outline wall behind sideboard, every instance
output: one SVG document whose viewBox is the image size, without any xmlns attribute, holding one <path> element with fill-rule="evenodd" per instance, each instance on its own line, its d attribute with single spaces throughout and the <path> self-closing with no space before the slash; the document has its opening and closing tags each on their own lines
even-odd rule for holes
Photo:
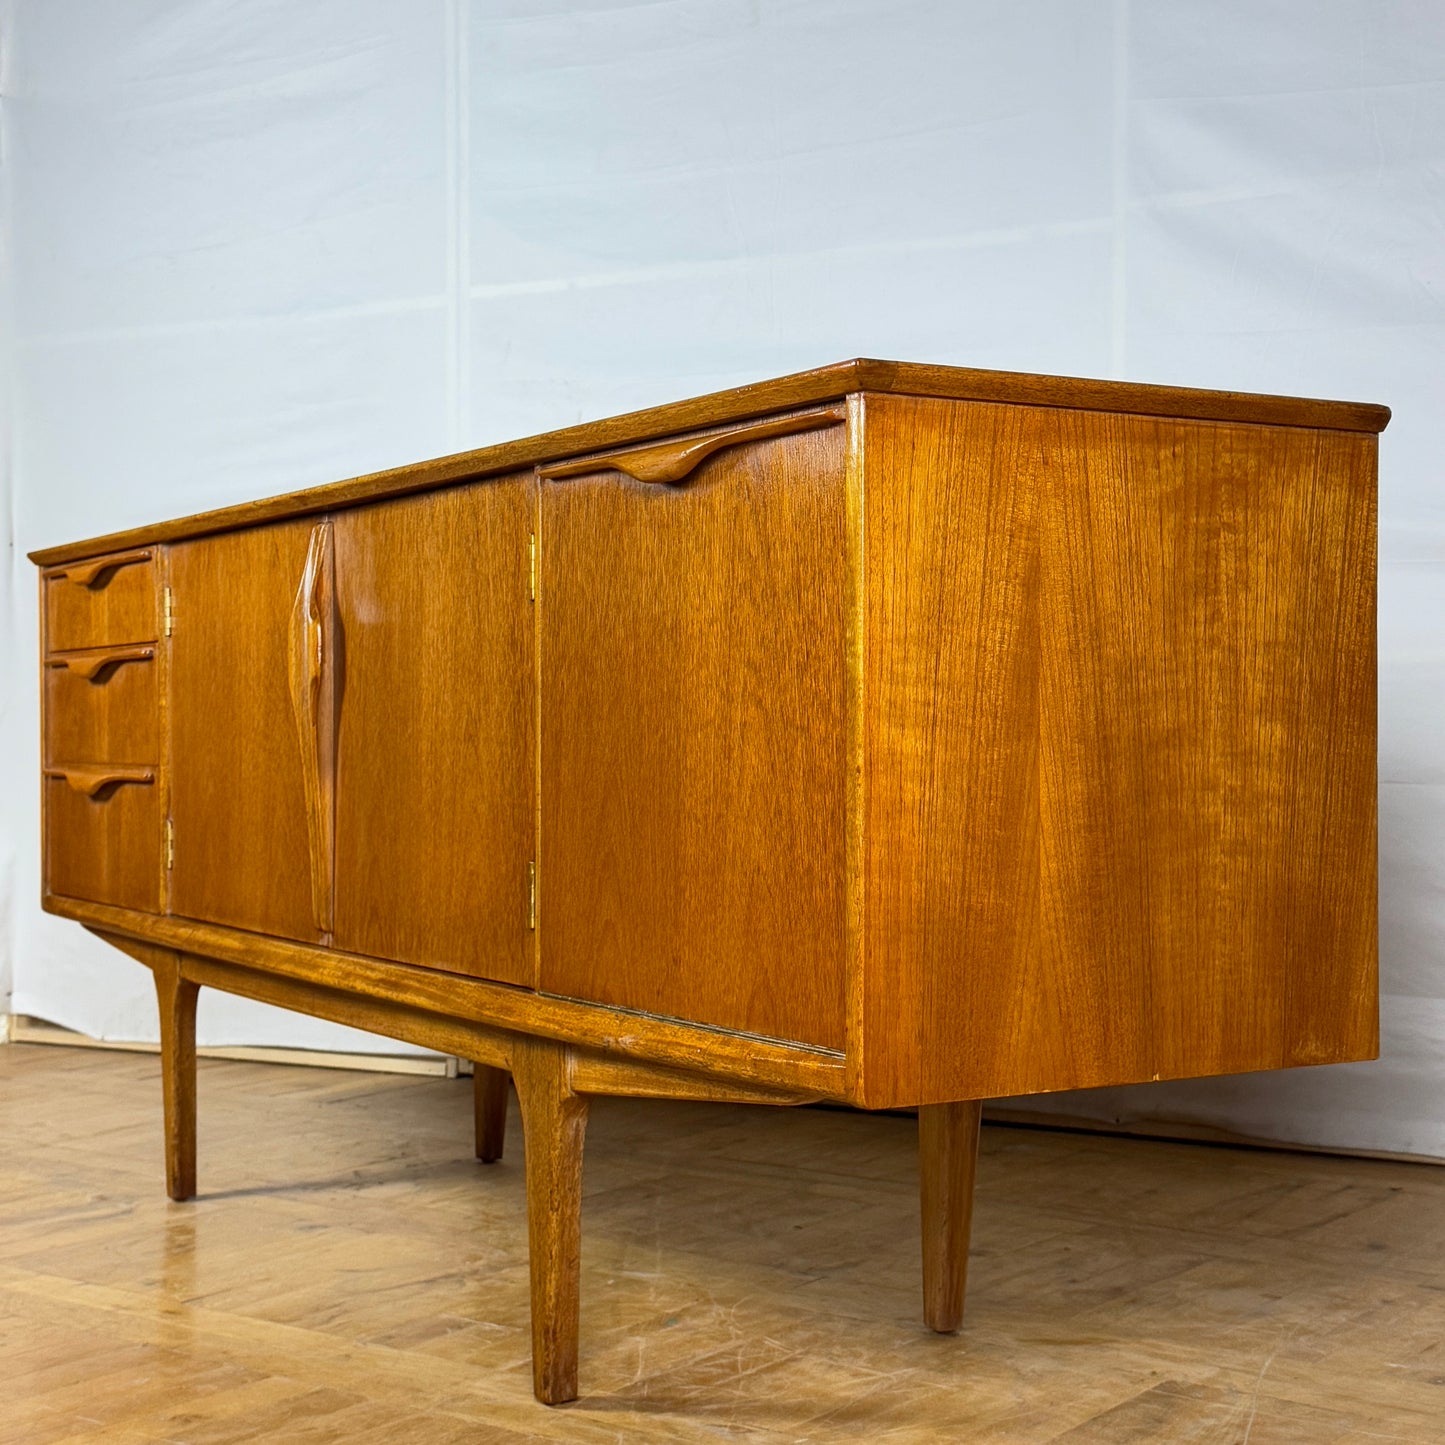
<svg viewBox="0 0 1445 1445">
<path fill-rule="evenodd" d="M 555 0 L 65 0 L 0 0 L 2 247 L 10 298 L 0 456 L 6 570 L 0 624 L 0 991 L 13 967 L 15 1008 L 111 1038 L 153 1035 L 153 1007 L 142 972 L 38 909 L 33 578 L 25 549 L 319 482 L 858 354 L 1382 401 L 1396 409 L 1381 451 L 1381 880 L 1385 1058 L 1376 1064 L 1043 1101 L 1116 1119 L 1163 1113 L 1282 1139 L 1445 1156 L 1445 487 L 1437 432 L 1445 401 L 1445 6 L 1413 0 L 1258 6 L 1254 1 L 662 0 L 646 5 Z M 355 1046 L 346 1031 L 207 995 L 205 1041 Z"/>
</svg>

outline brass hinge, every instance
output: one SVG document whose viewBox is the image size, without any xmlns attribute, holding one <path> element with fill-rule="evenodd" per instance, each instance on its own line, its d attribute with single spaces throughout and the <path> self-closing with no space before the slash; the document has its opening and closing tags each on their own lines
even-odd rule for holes
<svg viewBox="0 0 1445 1445">
<path fill-rule="evenodd" d="M 167 637 L 172 636 L 174 619 L 172 590 L 168 584 L 163 589 L 163 635 Z"/>
<path fill-rule="evenodd" d="M 537 541 L 535 533 L 529 535 L 529 600 L 535 601 L 537 580 Z"/>
<path fill-rule="evenodd" d="M 536 904 L 537 900 L 536 885 L 536 866 L 535 861 L 529 861 L 527 868 L 528 896 L 528 929 L 534 931 L 536 927 Z"/>
<path fill-rule="evenodd" d="M 174 828 L 172 819 L 166 818 L 164 827 L 165 865 L 168 871 L 173 868 L 174 856 Z"/>
</svg>

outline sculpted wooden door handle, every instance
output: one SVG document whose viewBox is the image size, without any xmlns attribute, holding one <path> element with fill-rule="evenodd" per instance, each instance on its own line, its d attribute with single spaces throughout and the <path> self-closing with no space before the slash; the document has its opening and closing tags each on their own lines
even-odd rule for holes
<svg viewBox="0 0 1445 1445">
<path fill-rule="evenodd" d="M 153 553 L 148 549 L 143 549 L 70 565 L 64 569 L 50 574 L 51 580 L 66 580 L 84 587 L 92 587 L 105 575 L 121 567 L 150 560 Z"/>
<path fill-rule="evenodd" d="M 44 770 L 45 776 L 64 780 L 72 790 L 92 799 L 108 786 L 123 784 L 153 784 L 155 780 L 155 769 L 143 767 L 120 767 L 98 768 L 74 767 L 48 767 Z"/>
<path fill-rule="evenodd" d="M 326 655 L 333 559 L 331 525 L 324 520 L 313 529 L 303 570 L 292 611 L 291 681 L 296 705 L 311 723 L 315 718 Z"/>
<path fill-rule="evenodd" d="M 152 645 L 139 645 L 96 650 L 48 659 L 47 665 L 53 668 L 64 669 L 88 681 L 95 681 L 102 672 L 113 665 L 128 661 L 151 660 L 156 652 Z"/>
<path fill-rule="evenodd" d="M 791 435 L 837 425 L 846 420 L 846 406 L 836 405 L 816 411 L 740 425 L 706 435 L 544 466 L 539 474 L 553 480 L 616 469 L 640 482 L 665 484 L 681 482 L 705 460 L 721 450 L 750 442 Z"/>
<path fill-rule="evenodd" d="M 332 871 L 334 820 L 334 553 L 332 524 L 328 518 L 314 526 L 292 610 L 288 667 L 292 704 L 298 733 L 306 798 L 313 918 L 317 931 L 325 936 L 332 930 Z"/>
</svg>

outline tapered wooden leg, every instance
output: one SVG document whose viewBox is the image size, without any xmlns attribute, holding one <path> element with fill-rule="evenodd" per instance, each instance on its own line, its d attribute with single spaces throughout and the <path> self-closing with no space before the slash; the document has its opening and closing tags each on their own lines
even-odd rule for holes
<svg viewBox="0 0 1445 1445">
<path fill-rule="evenodd" d="M 935 1331 L 948 1334 L 958 1329 L 962 1321 L 981 1111 L 980 1101 L 920 1106 L 919 1111 L 919 1138 L 925 1323 Z"/>
<path fill-rule="evenodd" d="M 529 1240 L 534 1393 L 540 1402 L 553 1405 L 576 1398 L 579 1312 L 580 1222 L 583 1147 L 588 1110 L 587 1099 L 571 1091 L 571 1052 L 566 1046 L 542 1039 L 519 1040 L 512 1060 L 523 1120 Z"/>
<path fill-rule="evenodd" d="M 170 1199 L 180 1201 L 190 1199 L 196 1194 L 196 1076 L 195 1025 L 198 985 L 181 977 L 179 959 L 173 952 L 156 950 L 152 964 L 159 1007 L 167 1188 Z"/>
<path fill-rule="evenodd" d="M 502 1159 L 504 1149 L 510 1075 L 506 1070 L 476 1062 L 474 1068 L 475 1145 L 477 1158 L 486 1164 Z"/>
</svg>

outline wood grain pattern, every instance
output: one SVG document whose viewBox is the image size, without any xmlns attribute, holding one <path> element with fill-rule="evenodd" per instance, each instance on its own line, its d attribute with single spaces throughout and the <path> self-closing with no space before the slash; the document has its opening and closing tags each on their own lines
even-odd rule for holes
<svg viewBox="0 0 1445 1445">
<path fill-rule="evenodd" d="M 313 527 L 291 611 L 288 675 L 305 799 L 312 919 L 317 935 L 326 940 L 332 931 L 335 846 L 336 695 L 337 691 L 336 641 L 335 556 L 331 521 L 325 518 Z"/>
<path fill-rule="evenodd" d="M 44 582 L 47 648 L 52 652 L 155 641 L 157 637 L 158 604 L 152 551 L 144 550 L 97 559 L 85 566 L 46 572 Z"/>
<path fill-rule="evenodd" d="M 580 1291 L 580 1222 L 583 1150 L 589 1101 L 571 1087 L 571 1053 L 566 1047 L 546 1040 L 520 1040 L 512 1061 L 523 1121 L 527 1182 L 528 1243 L 531 1305 L 533 1386 L 536 1399 L 553 1406 L 576 1398 Z"/>
<path fill-rule="evenodd" d="M 528 595 L 528 552 L 534 482 L 529 474 L 464 489 L 453 489 L 341 515 L 334 520 L 339 618 L 345 654 L 338 757 L 336 856 L 336 943 L 347 950 L 531 986 L 535 980 L 526 910 L 526 865 L 533 856 L 534 764 L 532 621 Z"/>
<path fill-rule="evenodd" d="M 1296 797 L 1274 800 L 1266 815 L 1284 872 L 1276 884 L 1287 918 L 1282 1063 L 1288 1066 L 1321 1064 L 1345 1057 L 1372 1059 L 1380 1054 L 1378 945 L 1377 528 L 1376 440 L 1320 433 L 1313 444 L 1292 436 L 1292 453 L 1276 452 L 1272 468 L 1295 465 L 1313 476 L 1313 485 L 1294 498 L 1294 522 L 1307 541 L 1272 552 L 1264 566 L 1306 565 L 1288 599 L 1296 609 L 1285 628 L 1311 627 L 1310 641 L 1290 684 L 1276 683 L 1259 701 L 1262 752 L 1272 737 L 1287 736 Z"/>
<path fill-rule="evenodd" d="M 161 917 L 51 893 L 44 898 L 46 909 L 110 936 L 148 942 L 283 979 L 306 980 L 368 1000 L 393 1000 L 417 1011 L 486 1022 L 490 1025 L 570 1042 L 640 1060 L 832 1099 L 844 1098 L 844 1062 L 841 1054 L 645 1016 L 633 1011 L 583 1004 L 436 970 L 385 962 L 177 917 Z M 464 1045 L 442 1051 L 475 1058 Z M 389 1032 L 373 1021 L 374 1032 Z"/>
<path fill-rule="evenodd" d="M 844 430 L 836 427 L 722 450 L 699 468 L 685 486 L 666 489 L 636 484 L 610 471 L 543 485 L 540 573 L 542 845 L 539 916 L 542 988 L 550 993 L 832 1048 L 843 1044 L 845 731 Z"/>
<path fill-rule="evenodd" d="M 1013 1069 L 1029 1070 L 1035 1038 L 1017 1026 L 1014 1015 L 1040 990 L 1059 1030 L 1068 1031 L 1067 1017 L 1038 968 L 1037 768 L 1038 628 L 1037 497 L 1024 463 L 1037 411 L 1008 407 L 956 407 L 946 402 L 867 397 L 863 425 L 866 649 L 863 1045 L 863 1093 L 869 1104 L 992 1096 Z"/>
<path fill-rule="evenodd" d="M 848 399 L 847 448 L 845 475 L 844 554 L 846 559 L 844 657 L 847 692 L 845 719 L 844 872 L 844 1046 L 847 1096 L 855 1104 L 865 1098 L 866 1033 L 868 1018 L 865 961 L 866 937 L 868 795 L 867 791 L 867 680 L 868 598 L 865 535 L 865 466 L 864 449 L 866 397 L 857 393 Z"/>
<path fill-rule="evenodd" d="M 600 421 L 234 507 L 33 552 L 29 559 L 41 566 L 66 564 L 118 549 L 200 536 L 344 507 L 579 456 L 604 449 L 842 398 L 862 391 L 1154 415 L 1377 432 L 1387 424 L 1390 410 L 1383 406 L 871 360 L 857 359 Z"/>
<path fill-rule="evenodd" d="M 343 986 L 339 981 L 319 982 L 187 953 L 182 956 L 182 975 L 198 985 L 446 1054 L 474 1058 L 480 1064 L 510 1072 L 512 1051 L 517 1035 L 490 1022 L 466 1018 Z"/>
<path fill-rule="evenodd" d="M 118 764 L 157 771 L 160 760 L 159 704 L 154 658 L 113 660 L 113 664 L 89 671 L 94 654 L 81 671 L 46 666 L 44 678 L 45 747 L 48 764 L 69 768 Z"/>
<path fill-rule="evenodd" d="M 1092 1034 L 1107 1044 L 1086 1068 L 1150 1078 L 1282 1067 L 1302 1045 L 1309 1057 L 1361 1058 L 1375 1053 L 1375 809 L 1373 441 L 1347 435 L 1083 416 L 1059 420 L 1046 439 L 1046 483 L 1052 486 L 1043 565 L 1052 583 L 1044 595 L 1041 758 L 1049 953 L 1077 972 L 1097 959 Z"/>
<path fill-rule="evenodd" d="M 158 906 L 162 823 L 152 769 L 109 768 L 47 776 L 44 781 L 46 887 L 53 894 L 139 911 L 154 911 Z"/>
<path fill-rule="evenodd" d="M 458 1057 L 469 1057 L 495 1068 L 510 1069 L 512 1048 L 516 1035 L 491 1023 L 419 1006 L 392 995 L 370 995 L 363 990 L 347 987 L 343 979 L 334 976 L 323 981 L 278 973 L 200 955 L 183 954 L 182 975 L 196 985 L 217 990 Z"/>
<path fill-rule="evenodd" d="M 1302 1055 L 1362 1058 L 1374 1053 L 1373 442 L 1346 434 L 876 398 L 868 403 L 870 697 L 866 1093 L 869 1102 L 942 1100 L 1282 1066 Z"/>
<path fill-rule="evenodd" d="M 293 600 L 305 567 L 313 529 L 308 521 L 300 521 L 187 543 L 170 549 L 171 584 L 176 601 L 176 627 L 171 643 L 170 730 L 175 859 L 172 871 L 172 911 L 185 916 L 294 939 L 317 939 L 307 787 L 292 708 L 290 645 Z"/>
<path fill-rule="evenodd" d="M 641 1071 L 630 1058 L 576 1049 L 571 1074 L 572 1086 L 576 1092 L 617 1097 L 648 1098 L 789 1106 L 816 1102 L 823 1096 L 811 1092 L 771 1087 L 758 1083 L 740 1083 L 686 1070 L 653 1065 Z"/>
<path fill-rule="evenodd" d="M 194 954 L 179 955 L 181 976 L 190 982 L 447 1053 L 475 1059 L 475 1067 L 484 1070 L 482 1088 L 474 1087 L 473 1111 L 479 1157 L 490 1163 L 501 1157 L 505 1129 L 497 1126 L 519 1050 L 529 1043 L 564 1043 L 499 1026 L 495 1021 L 468 1017 L 430 1001 L 421 1003 L 345 987 L 337 976 L 321 980 L 287 975 Z M 579 1094 L 789 1106 L 814 1102 L 825 1096 L 814 1091 L 729 1082 L 706 1073 L 590 1047 L 567 1044 L 570 1087 Z M 96 929 L 99 936 L 152 968 L 155 949 L 104 929 Z"/>
<path fill-rule="evenodd" d="M 953 1333 L 962 1323 L 981 1119 L 981 1103 L 976 1101 L 921 1106 L 918 1112 L 924 1322 L 937 1333 Z"/>
<path fill-rule="evenodd" d="M 158 644 L 154 661 L 157 697 L 158 758 L 157 805 L 162 822 L 162 840 L 154 860 L 157 883 L 157 907 L 160 912 L 170 912 L 173 852 L 171 744 L 172 740 L 171 715 L 174 698 L 171 683 L 171 653 L 170 638 L 173 634 L 174 616 L 170 548 L 159 547 L 156 556 L 156 584 L 161 596 L 161 640 Z"/>
<path fill-rule="evenodd" d="M 775 1104 L 840 1098 L 872 1107 L 918 1103 L 926 1322 L 947 1332 L 961 1321 L 981 1097 L 1366 1057 L 1376 1050 L 1374 854 L 1374 437 L 1381 409 L 861 362 L 568 432 L 313 492 L 129 537 L 141 551 L 54 555 L 46 578 L 46 906 L 94 929 L 154 969 L 162 1015 L 169 1188 L 176 1199 L 194 1192 L 194 1014 L 201 985 L 473 1059 L 476 1152 L 500 1157 L 510 1073 L 525 1122 L 535 1391 L 550 1404 L 576 1395 L 582 1143 L 590 1094 Z M 155 639 L 156 598 L 174 589 L 176 636 Z M 166 798 L 176 825 L 176 870 L 162 864 Z M 506 459 L 497 482 L 439 489 Z"/>
</svg>

